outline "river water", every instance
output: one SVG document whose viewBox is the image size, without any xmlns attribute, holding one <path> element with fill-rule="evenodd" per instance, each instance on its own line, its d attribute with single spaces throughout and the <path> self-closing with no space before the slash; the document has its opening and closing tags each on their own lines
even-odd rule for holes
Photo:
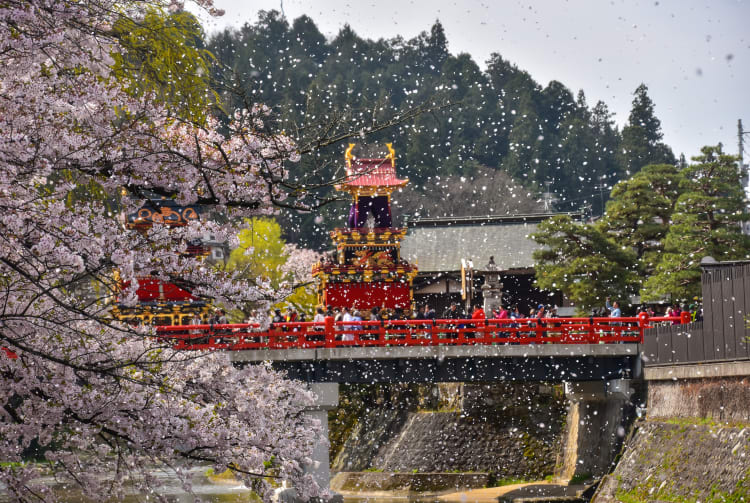
<svg viewBox="0 0 750 503">
<path fill-rule="evenodd" d="M 197 501 L 216 503 L 257 503 L 261 501 L 241 484 L 231 480 L 220 480 L 212 479 L 206 476 L 207 468 L 198 468 L 193 471 L 193 489 L 195 496 L 185 493 L 177 480 L 169 473 L 156 471 L 151 473 L 160 479 L 159 495 L 167 497 L 170 502 L 179 503 L 193 503 Z M 67 503 L 101 503 L 105 498 L 95 501 L 85 499 L 77 488 L 67 488 L 55 483 L 54 479 L 42 479 L 42 483 L 55 488 L 55 492 L 61 500 Z M 345 498 L 345 503 L 405 503 L 405 498 L 396 499 L 380 498 L 376 499 L 360 498 Z M 134 494 L 126 497 L 125 502 L 130 503 L 139 503 L 153 500 L 141 495 Z M 3 497 L 3 490 L 0 486 L 0 503 L 4 503 L 9 501 L 7 497 Z"/>
<path fill-rule="evenodd" d="M 219 503 L 244 503 L 249 502 L 258 503 L 260 500 L 241 484 L 230 480 L 213 481 L 206 476 L 207 468 L 198 468 L 193 471 L 193 490 L 196 496 L 186 494 L 179 483 L 171 473 L 156 471 L 151 473 L 160 480 L 159 495 L 164 496 L 176 503 L 192 503 L 198 500 L 206 502 Z M 107 499 L 93 501 L 84 498 L 78 488 L 67 488 L 58 484 L 52 479 L 41 479 L 42 483 L 54 488 L 55 492 L 61 500 L 67 503 L 99 503 Z M 126 503 L 137 503 L 154 500 L 141 495 L 133 494 L 125 498 Z M 8 499 L 2 497 L 2 488 L 0 488 L 0 502 L 5 503 Z"/>
<path fill-rule="evenodd" d="M 167 498 L 170 502 L 179 503 L 194 503 L 198 501 L 213 503 L 260 503 L 260 500 L 241 484 L 232 480 L 209 478 L 206 474 L 208 468 L 196 468 L 193 472 L 193 488 L 195 496 L 186 494 L 172 474 L 165 472 L 155 471 L 151 473 L 160 480 L 159 495 Z M 84 498 L 76 488 L 67 488 L 57 485 L 55 492 L 61 500 L 67 503 L 100 503 L 108 500 L 104 498 L 93 501 Z M 404 497 L 385 498 L 381 497 L 373 498 L 367 497 L 345 497 L 343 503 L 405 503 L 409 501 L 418 501 L 422 503 L 435 503 L 435 499 L 408 500 Z M 127 503 L 153 502 L 153 498 L 147 498 L 143 495 L 133 494 L 125 498 Z M 489 499 L 485 496 L 480 498 L 483 503 L 496 501 L 496 495 Z M 41 480 L 49 486 L 56 486 L 54 480 Z M 4 503 L 9 500 L 2 496 L 2 487 L 0 487 L 0 503 Z M 470 503 L 467 499 L 461 498 L 461 502 Z M 543 496 L 546 490 L 535 496 Z"/>
</svg>

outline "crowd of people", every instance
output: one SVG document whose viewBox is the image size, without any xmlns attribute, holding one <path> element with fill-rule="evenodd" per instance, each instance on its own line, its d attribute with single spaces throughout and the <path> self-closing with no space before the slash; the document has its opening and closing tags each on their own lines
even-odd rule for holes
<svg viewBox="0 0 750 503">
<path fill-rule="evenodd" d="M 481 305 L 475 305 L 468 312 L 461 308 L 458 303 L 452 302 L 439 316 L 431 304 L 425 302 L 408 315 L 402 308 L 386 309 L 376 307 L 366 310 L 343 307 L 316 307 L 312 322 L 323 323 L 327 317 L 333 317 L 336 322 L 382 321 L 389 320 L 459 320 L 493 320 L 516 319 L 538 320 L 558 317 L 557 306 L 541 304 L 531 308 L 528 314 L 522 312 L 517 304 L 508 307 L 498 306 L 488 313 Z M 703 316 L 703 308 L 696 297 L 693 303 L 680 305 L 676 303 L 656 311 L 653 306 L 644 305 L 635 309 L 635 314 L 645 312 L 651 317 L 663 316 L 680 318 L 682 313 L 686 311 L 690 313 L 691 321 L 701 321 Z M 290 305 L 284 312 L 279 308 L 274 308 L 269 316 L 272 324 L 308 321 L 305 313 Z M 608 297 L 603 307 L 592 311 L 591 316 L 618 318 L 623 316 L 619 301 L 613 301 Z M 225 310 L 217 309 L 205 322 L 197 312 L 191 321 L 192 325 L 208 324 L 215 325 L 229 324 Z M 257 311 L 253 310 L 243 322 L 250 324 L 261 323 Z"/>
<path fill-rule="evenodd" d="M 318 306 L 311 321 L 317 324 L 310 329 L 323 333 L 324 329 L 323 324 L 329 316 L 342 327 L 340 338 L 345 341 L 355 341 L 355 332 L 371 330 L 383 323 L 390 329 L 399 329 L 392 322 L 398 320 L 423 320 L 427 322 L 424 326 L 425 330 L 437 320 L 458 320 L 446 325 L 452 329 L 467 329 L 468 336 L 475 335 L 470 329 L 487 326 L 487 322 L 509 320 L 501 323 L 510 328 L 544 328 L 545 332 L 561 325 L 551 320 L 558 317 L 557 306 L 553 305 L 538 304 L 526 313 L 522 312 L 518 305 L 496 307 L 487 313 L 481 305 L 476 305 L 465 311 L 455 301 L 439 314 L 430 303 L 425 303 L 408 313 L 401 309 L 384 309 L 377 307 L 365 310 L 344 307 Z M 689 311 L 691 321 L 702 321 L 702 308 L 697 298 L 691 305 L 674 304 L 656 312 L 653 306 L 642 306 L 635 309 L 633 314 L 644 312 L 651 317 L 663 316 L 676 318 L 668 323 L 679 324 L 683 312 Z M 299 311 L 292 305 L 283 310 L 275 307 L 270 314 L 271 327 L 277 326 L 281 331 L 288 332 L 306 331 L 299 325 L 285 325 L 289 323 L 307 321 L 306 313 Z M 621 318 L 623 313 L 618 301 L 607 298 L 603 307 L 592 311 L 591 317 Z M 221 309 L 217 309 L 205 321 L 196 313 L 191 321 L 192 325 L 208 324 L 212 327 L 229 323 L 226 312 Z M 243 322 L 263 326 L 257 311 L 253 310 Z M 611 322 L 613 326 L 624 326 L 628 323 Z M 378 322 L 374 324 L 359 323 L 364 322 Z"/>
<path fill-rule="evenodd" d="M 485 321 L 494 320 L 537 319 L 530 326 L 542 325 L 546 324 L 540 319 L 557 317 L 557 307 L 540 304 L 527 315 L 521 311 L 517 304 L 507 308 L 500 305 L 487 314 L 482 306 L 476 305 L 467 312 L 460 307 L 458 303 L 453 302 L 439 315 L 431 304 L 426 303 L 419 306 L 409 314 L 400 308 L 392 309 L 384 309 L 376 306 L 366 310 L 344 307 L 317 307 L 312 321 L 321 324 L 325 322 L 326 318 L 331 317 L 339 326 L 343 326 L 342 340 L 354 340 L 355 331 L 373 329 L 382 322 L 390 329 L 399 328 L 391 322 L 401 320 L 423 320 L 428 323 L 437 320 L 456 320 L 456 324 L 448 324 L 449 327 L 462 329 L 468 327 L 483 326 Z M 280 309 L 275 309 L 272 314 L 271 324 L 280 324 L 281 330 L 289 330 L 283 324 L 287 322 L 303 321 L 291 307 L 283 317 Z M 323 330 L 322 326 L 316 326 L 313 330 Z M 357 322 L 363 322 L 377 322 L 377 325 Z M 509 323 L 510 327 L 519 326 L 518 324 Z"/>
</svg>

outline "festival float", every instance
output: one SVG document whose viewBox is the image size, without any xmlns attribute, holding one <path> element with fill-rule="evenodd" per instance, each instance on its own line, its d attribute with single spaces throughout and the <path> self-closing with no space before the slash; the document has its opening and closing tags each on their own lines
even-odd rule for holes
<svg viewBox="0 0 750 503">
<path fill-rule="evenodd" d="M 336 251 L 313 268 L 313 275 L 317 282 L 319 304 L 327 307 L 366 310 L 376 307 L 398 313 L 409 313 L 412 308 L 412 282 L 417 273 L 417 267 L 401 258 L 401 243 L 408 229 L 394 227 L 391 206 L 391 196 L 393 191 L 408 184 L 408 179 L 397 178 L 395 166 L 395 152 L 391 144 L 387 143 L 389 154 L 383 158 L 358 158 L 351 154 L 356 144 L 349 144 L 345 154 L 346 176 L 343 181 L 335 186 L 336 190 L 349 193 L 352 199 L 347 222 L 348 228 L 338 228 L 329 233 Z"/>
<path fill-rule="evenodd" d="M 140 323 L 158 326 L 173 325 L 189 325 L 196 314 L 207 321 L 211 308 L 210 304 L 177 285 L 154 277 L 145 276 L 138 278 L 138 285 L 136 290 L 137 302 L 134 306 L 125 306 L 117 298 L 112 308 L 112 313 L 115 318 L 130 323 Z M 200 208 L 192 206 L 181 206 L 170 200 L 162 199 L 151 199 L 135 213 L 127 215 L 124 225 L 129 229 L 145 232 L 157 223 L 169 226 L 186 226 L 190 221 L 200 219 Z M 210 248 L 200 240 L 188 243 L 184 253 L 191 256 L 206 257 L 210 254 Z M 124 281 L 119 284 L 122 291 L 131 288 L 130 282 Z"/>
</svg>

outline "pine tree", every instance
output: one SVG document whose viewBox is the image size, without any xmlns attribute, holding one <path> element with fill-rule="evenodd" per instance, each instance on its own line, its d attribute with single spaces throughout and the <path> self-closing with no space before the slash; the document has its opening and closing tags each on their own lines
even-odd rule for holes
<svg viewBox="0 0 750 503">
<path fill-rule="evenodd" d="M 632 280 L 635 258 L 632 251 L 621 246 L 596 226 L 575 222 L 568 216 L 552 217 L 539 224 L 537 232 L 531 237 L 543 247 L 533 253 L 536 264 L 536 285 L 540 288 L 552 291 L 557 290 L 561 291 L 574 302 L 580 312 L 603 306 L 606 297 L 627 298 Z"/>
<path fill-rule="evenodd" d="M 661 258 L 663 247 L 662 242 L 667 233 L 676 202 L 685 189 L 685 178 L 674 165 L 659 164 L 646 166 L 632 177 L 617 184 L 613 189 L 606 207 L 606 213 L 597 225 L 611 236 L 614 241 L 633 250 L 636 255 L 636 265 L 638 274 L 634 277 L 637 282 L 634 292 L 638 291 L 643 278 L 651 276 Z"/>
<path fill-rule="evenodd" d="M 593 130 L 590 125 L 590 113 L 586 104 L 585 95 L 580 90 L 574 110 L 568 113 L 559 127 L 559 134 L 550 142 L 557 146 L 554 150 L 554 176 L 553 180 L 556 193 L 560 196 L 559 207 L 567 209 L 578 209 L 584 195 L 591 184 L 592 172 L 597 168 L 593 162 L 595 154 L 595 138 Z"/>
<path fill-rule="evenodd" d="M 590 116 L 591 126 L 596 137 L 596 162 L 599 166 L 597 173 L 603 174 L 618 181 L 625 177 L 625 169 L 617 157 L 617 153 L 622 142 L 622 138 L 613 118 L 614 114 L 610 112 L 606 104 L 602 101 L 598 101 L 592 110 Z"/>
<path fill-rule="evenodd" d="M 747 200 L 741 186 L 736 157 L 724 154 L 720 146 L 712 147 L 708 146 L 701 149 L 702 155 L 693 158 L 694 163 L 687 167 L 683 173 L 686 179 L 684 191 L 677 200 L 670 227 L 664 239 L 664 256 L 656 268 L 656 273 L 646 281 L 642 295 L 648 299 L 656 299 L 669 294 L 674 299 L 687 299 L 700 294 L 700 262 L 703 257 L 710 256 L 717 260 L 750 259 L 750 237 L 742 233 L 742 223 L 748 221 L 750 217 L 745 211 Z"/>
<path fill-rule="evenodd" d="M 660 120 L 655 116 L 653 103 L 648 94 L 648 87 L 644 84 L 640 84 L 636 90 L 629 118 L 628 125 L 624 127 L 622 132 L 621 159 L 627 174 L 634 174 L 644 166 L 650 164 L 674 164 L 676 160 L 670 148 L 661 141 L 663 136 Z"/>
<path fill-rule="evenodd" d="M 448 48 L 448 43 L 443 26 L 438 19 L 431 28 L 430 33 L 426 40 L 427 44 L 427 63 L 432 66 L 434 70 L 439 70 L 449 55 Z"/>
<path fill-rule="evenodd" d="M 541 162 L 542 142 L 544 138 L 544 132 L 534 99 L 530 93 L 524 93 L 519 100 L 518 109 L 511 110 L 511 114 L 518 117 L 514 120 L 509 136 L 509 153 L 503 160 L 503 169 L 516 178 L 530 185 L 538 185 L 546 181 L 546 172 L 542 168 Z"/>
</svg>

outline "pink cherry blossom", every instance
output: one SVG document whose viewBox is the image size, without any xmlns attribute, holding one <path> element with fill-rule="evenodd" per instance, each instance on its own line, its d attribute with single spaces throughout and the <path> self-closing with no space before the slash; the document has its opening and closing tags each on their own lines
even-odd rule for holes
<svg viewBox="0 0 750 503">
<path fill-rule="evenodd" d="M 225 354 L 180 353 L 155 338 L 148 327 L 130 327 L 111 318 L 112 303 L 136 304 L 135 288 L 120 292 L 120 280 L 137 286 L 138 279 L 151 275 L 186 286 L 193 294 L 225 304 L 274 302 L 277 292 L 182 253 L 190 241 L 207 233 L 232 242 L 244 217 L 273 213 L 273 204 L 286 196 L 277 183 L 285 176 L 284 163 L 298 159 L 294 144 L 283 135 L 267 131 L 269 109 L 259 106 L 238 112 L 225 130 L 213 118 L 198 126 L 173 118 L 150 96 L 136 98 L 127 94 L 111 73 L 112 54 L 120 49 L 108 31 L 119 14 L 138 17 L 149 4 L 180 7 L 181 2 L 92 0 L 61 2 L 57 0 L 10 0 L 0 4 L 0 295 L 0 345 L 19 355 L 16 359 L 0 356 L 0 461 L 0 480 L 12 498 L 22 501 L 54 500 L 55 495 L 36 481 L 43 470 L 51 470 L 59 481 L 79 485 L 88 497 L 122 497 L 126 483 L 148 492 L 156 483 L 151 471 L 156 467 L 173 470 L 189 489 L 188 469 L 196 463 L 210 463 L 219 471 L 229 468 L 267 499 L 270 489 L 267 477 L 292 481 L 303 498 L 318 494 L 313 481 L 302 472 L 320 428 L 300 413 L 313 399 L 302 386 L 263 366 L 234 368 Z M 156 224 L 146 232 L 127 229 L 122 216 L 136 211 L 154 193 L 204 207 L 207 216 L 180 228 Z M 32 441 L 40 446 L 47 464 L 7 464 L 26 460 Z M 298 275 L 311 258 L 299 250 L 291 250 L 290 266 Z M 97 187 L 106 197 L 73 190 L 78 187 Z M 221 223 L 208 218 L 213 213 L 222 215 Z M 206 10 L 214 11 L 210 1 L 201 1 Z"/>
</svg>

